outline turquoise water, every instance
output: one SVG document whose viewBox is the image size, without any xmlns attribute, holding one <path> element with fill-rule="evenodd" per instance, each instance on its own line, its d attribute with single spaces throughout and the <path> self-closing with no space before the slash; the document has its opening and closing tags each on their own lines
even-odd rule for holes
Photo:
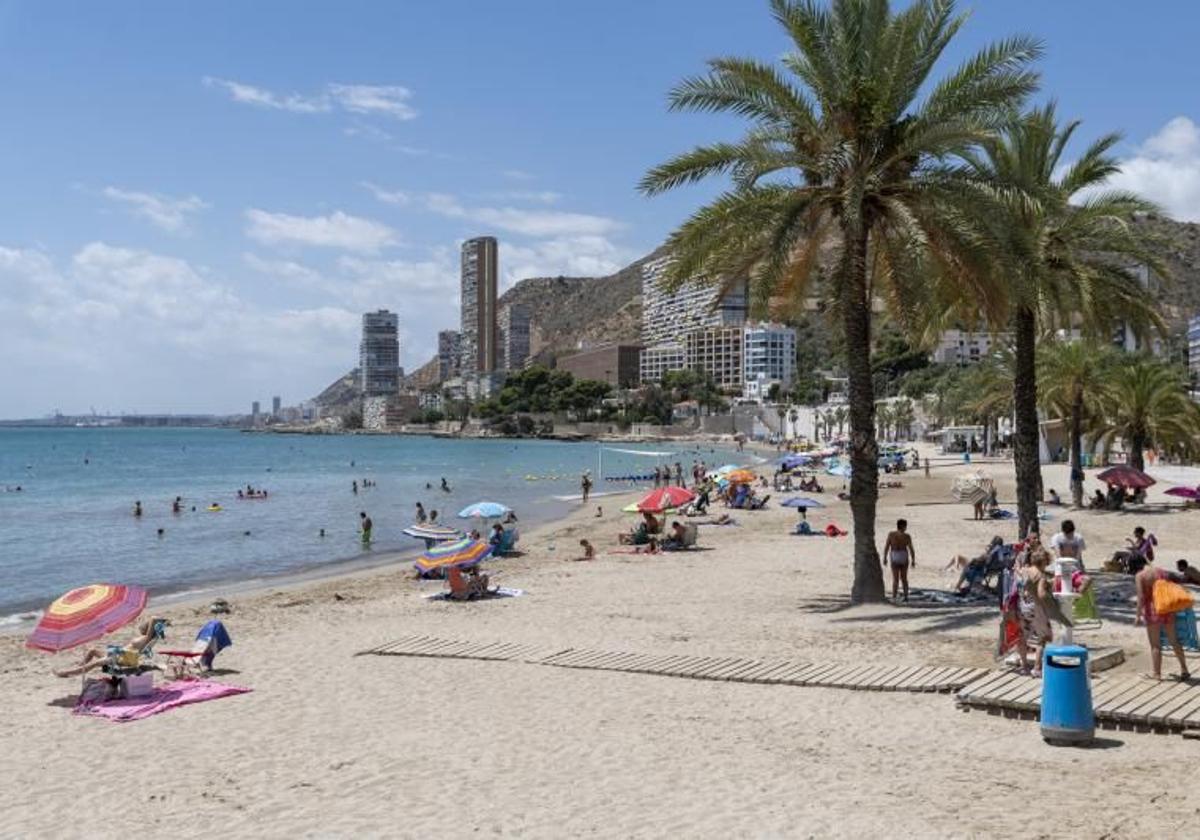
<svg viewBox="0 0 1200 840">
<path fill-rule="evenodd" d="M 575 503 L 554 498 L 579 493 L 579 472 L 589 468 L 596 475 L 599 445 L 548 441 L 450 440 L 421 437 L 246 434 L 226 429 L 0 429 L 0 490 L 21 485 L 22 492 L 0 492 L 0 618 L 41 607 L 66 590 L 90 582 L 137 583 L 163 594 L 215 583 L 297 573 L 363 557 L 358 532 L 359 511 L 367 511 L 375 526 L 371 553 L 417 549 L 421 545 L 400 532 L 412 522 L 415 502 L 437 510 L 449 525 L 470 525 L 454 515 L 467 504 L 484 499 L 510 504 L 525 524 L 558 516 Z M 672 454 L 655 457 L 603 450 L 604 476 L 628 475 L 679 459 L 687 470 L 694 458 L 724 464 L 728 451 L 654 445 L 625 447 Z M 235 492 L 249 484 L 269 490 L 269 499 L 238 501 Z M 631 485 L 597 481 L 593 493 L 627 488 Z M 377 484 L 353 494 L 351 484 L 366 477 Z M 184 497 L 184 513 L 172 514 L 170 504 L 176 495 Z M 136 519 L 131 512 L 135 501 L 141 500 L 145 515 Z M 218 514 L 204 510 L 213 501 L 224 507 Z M 438 490 L 443 475 L 452 492 Z"/>
</svg>

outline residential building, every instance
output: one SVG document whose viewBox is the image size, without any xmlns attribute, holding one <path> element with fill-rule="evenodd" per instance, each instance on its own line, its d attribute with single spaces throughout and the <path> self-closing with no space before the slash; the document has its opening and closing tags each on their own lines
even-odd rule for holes
<svg viewBox="0 0 1200 840">
<path fill-rule="evenodd" d="M 667 343 L 645 348 L 640 352 L 639 371 L 639 381 L 644 384 L 661 382 L 664 374 L 670 371 L 681 370 L 685 368 L 685 353 L 683 345 L 679 343 Z"/>
<path fill-rule="evenodd" d="M 744 380 L 745 327 L 739 326 L 722 326 L 693 330 L 684 335 L 684 366 L 688 369 L 711 375 L 717 387 L 726 392 L 741 392 Z"/>
<path fill-rule="evenodd" d="M 739 326 L 746 321 L 748 302 L 748 283 L 744 280 L 733 283 L 722 295 L 720 283 L 688 282 L 674 291 L 666 291 L 659 285 L 668 261 L 665 257 L 648 262 L 643 268 L 642 296 L 643 300 L 642 343 L 648 347 L 679 342 L 683 334 L 699 328 Z"/>
<path fill-rule="evenodd" d="M 260 401 L 253 401 L 251 411 L 251 418 L 253 423 L 257 424 L 260 413 Z"/>
<path fill-rule="evenodd" d="M 762 400 L 772 384 L 778 384 L 782 390 L 790 389 L 795 378 L 796 366 L 796 332 L 793 328 L 773 323 L 752 323 L 745 328 L 743 357 L 744 361 L 744 395 L 747 399 Z"/>
<path fill-rule="evenodd" d="M 386 310 L 379 310 L 373 313 L 365 313 L 362 318 L 362 336 L 360 344 L 360 390 L 363 396 L 387 396 L 398 392 L 400 377 L 398 327 L 398 316 Z"/>
<path fill-rule="evenodd" d="M 1003 344 L 1008 336 L 994 335 L 985 331 L 951 329 L 943 332 L 939 338 L 939 342 L 932 354 L 934 362 L 962 367 L 974 364 L 990 354 L 993 349 Z"/>
<path fill-rule="evenodd" d="M 278 419 L 281 414 L 281 396 L 274 396 L 272 399 L 272 417 Z"/>
<path fill-rule="evenodd" d="M 459 376 L 461 353 L 461 333 L 453 330 L 443 330 L 438 333 L 438 382 Z"/>
<path fill-rule="evenodd" d="M 498 246 L 495 237 L 485 236 L 468 240 L 461 247 L 461 347 L 460 375 L 468 379 L 497 370 L 497 324 Z"/>
<path fill-rule="evenodd" d="M 1188 368 L 1193 390 L 1197 390 L 1197 384 L 1200 384 L 1200 315 L 1189 319 L 1187 334 L 1188 356 Z"/>
<path fill-rule="evenodd" d="M 574 353 L 568 356 L 559 357 L 556 368 L 569 372 L 577 379 L 602 381 L 619 388 L 632 388 L 637 386 L 640 376 L 640 361 L 643 349 L 641 345 L 614 343 Z"/>
<path fill-rule="evenodd" d="M 519 304 L 508 304 L 500 310 L 497 319 L 498 360 L 500 368 L 506 371 L 520 370 L 530 354 L 530 330 L 531 320 L 528 308 Z"/>
</svg>

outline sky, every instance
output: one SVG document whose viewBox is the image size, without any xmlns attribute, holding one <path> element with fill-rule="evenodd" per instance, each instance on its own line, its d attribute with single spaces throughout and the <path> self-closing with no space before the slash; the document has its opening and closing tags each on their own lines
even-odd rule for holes
<svg viewBox="0 0 1200 840">
<path fill-rule="evenodd" d="M 437 331 L 458 326 L 458 247 L 472 235 L 498 236 L 503 288 L 527 276 L 608 274 L 653 249 L 685 216 L 722 188 L 719 182 L 648 199 L 635 190 L 645 169 L 698 143 L 738 136 L 740 124 L 727 116 L 668 113 L 665 96 L 673 84 L 721 54 L 776 60 L 788 47 L 762 0 L 463 0 L 459 2 L 209 2 L 202 4 L 0 2 L 0 386 L 0 418 L 35 417 L 54 412 L 246 412 L 252 399 L 298 404 L 356 364 L 361 313 L 384 307 L 400 314 L 402 363 L 411 370 L 435 353 Z M 1041 99 L 1056 98 L 1061 115 L 1083 119 L 1076 146 L 1119 129 L 1124 168 L 1114 185 L 1139 190 L 1181 220 L 1200 221 L 1199 4 L 1177 0 L 1134 5 L 1118 0 L 974 0 L 971 19 L 941 64 L 947 70 L 989 41 L 1022 31 L 1046 40 Z"/>
</svg>

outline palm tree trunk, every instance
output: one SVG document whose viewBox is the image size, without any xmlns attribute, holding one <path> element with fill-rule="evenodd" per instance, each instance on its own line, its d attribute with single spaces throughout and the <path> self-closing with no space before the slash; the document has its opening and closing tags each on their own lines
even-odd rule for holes
<svg viewBox="0 0 1200 840">
<path fill-rule="evenodd" d="M 1144 458 L 1144 453 L 1147 443 L 1146 436 L 1139 434 L 1135 434 L 1130 441 L 1130 450 L 1127 458 L 1129 465 L 1139 470 L 1144 471 L 1145 467 Z"/>
<path fill-rule="evenodd" d="M 875 540 L 875 522 L 878 493 L 878 447 L 875 436 L 875 406 L 871 365 L 871 304 L 867 288 L 867 236 L 860 219 L 846 219 L 842 224 L 843 246 L 839 269 L 842 312 L 848 370 L 851 469 L 850 500 L 854 532 L 854 580 L 850 597 L 853 603 L 880 602 L 885 598 L 884 582 Z"/>
<path fill-rule="evenodd" d="M 1022 306 L 1017 312 L 1015 318 L 1015 351 L 1014 396 L 1015 420 L 1014 455 L 1020 539 L 1024 539 L 1030 529 L 1037 530 L 1037 509 L 1041 494 L 1041 485 L 1035 349 L 1036 345 L 1036 323 L 1034 311 Z"/>
<path fill-rule="evenodd" d="M 1082 388 L 1077 388 L 1072 401 L 1070 422 L 1071 426 L 1070 433 L 1071 437 L 1070 442 L 1071 489 L 1074 506 L 1078 508 L 1083 506 L 1082 455 L 1082 435 L 1083 393 Z"/>
</svg>

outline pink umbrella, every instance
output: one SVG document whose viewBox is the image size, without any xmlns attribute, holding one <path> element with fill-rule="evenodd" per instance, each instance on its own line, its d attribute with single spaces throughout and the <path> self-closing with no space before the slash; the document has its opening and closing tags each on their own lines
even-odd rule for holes
<svg viewBox="0 0 1200 840">
<path fill-rule="evenodd" d="M 1098 480 L 1106 484 L 1110 484 L 1129 489 L 1144 489 L 1153 485 L 1157 482 L 1145 473 L 1131 466 L 1125 465 L 1118 465 L 1105 470 L 1096 476 Z"/>
<path fill-rule="evenodd" d="M 1182 487 L 1173 487 L 1165 491 L 1165 494 L 1186 499 L 1193 501 L 1200 501 L 1200 488 Z"/>
</svg>

